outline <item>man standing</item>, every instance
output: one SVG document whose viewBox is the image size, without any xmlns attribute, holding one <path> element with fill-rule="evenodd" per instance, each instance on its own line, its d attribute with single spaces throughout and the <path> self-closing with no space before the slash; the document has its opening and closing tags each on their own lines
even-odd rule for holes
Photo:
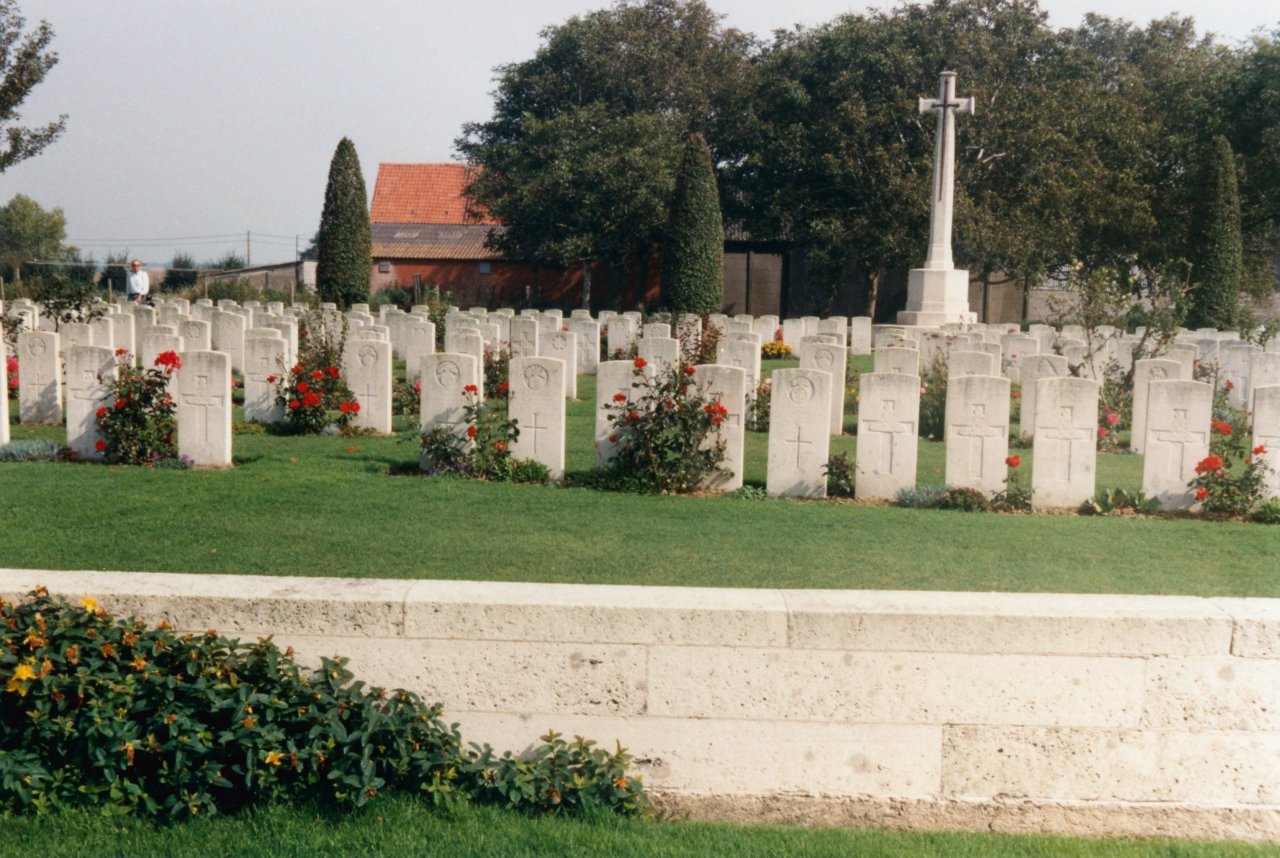
<svg viewBox="0 0 1280 858">
<path fill-rule="evenodd" d="M 148 295 L 150 286 L 148 274 L 142 268 L 141 260 L 135 259 L 131 263 L 131 270 L 127 279 L 127 300 L 140 305 Z"/>
</svg>

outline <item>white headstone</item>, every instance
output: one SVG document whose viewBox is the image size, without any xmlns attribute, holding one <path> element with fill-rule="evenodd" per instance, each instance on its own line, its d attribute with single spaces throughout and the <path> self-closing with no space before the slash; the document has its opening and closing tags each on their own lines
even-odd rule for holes
<svg viewBox="0 0 1280 858">
<path fill-rule="evenodd" d="M 139 353 L 138 357 L 139 365 L 143 370 L 154 368 L 156 356 L 167 351 L 182 352 L 185 345 L 181 337 L 176 335 L 170 326 L 150 326 L 143 329 L 139 341 Z"/>
<path fill-rule="evenodd" d="M 1037 383 L 1040 379 L 1067 376 L 1069 372 L 1066 358 L 1059 355 L 1047 354 L 1037 354 L 1023 357 L 1019 375 L 1022 381 L 1020 392 L 1020 435 L 1034 436 L 1037 411 Z"/>
<path fill-rule="evenodd" d="M 285 416 L 284 405 L 277 400 L 277 387 L 269 378 L 279 378 L 290 364 L 287 361 L 287 346 L 283 338 L 252 337 L 246 339 L 246 365 L 244 375 L 244 392 L 243 417 L 246 422 L 273 423 L 283 420 Z"/>
<path fill-rule="evenodd" d="M 420 410 L 420 423 L 424 431 L 439 428 L 449 430 L 469 445 L 466 432 L 469 426 L 464 409 L 474 400 L 464 391 L 467 386 L 479 387 L 478 365 L 474 355 L 435 353 L 422 357 L 420 377 L 422 386 Z M 420 463 L 425 470 L 433 465 L 423 453 Z"/>
<path fill-rule="evenodd" d="M 546 466 L 552 479 L 562 479 L 564 470 L 565 442 L 565 407 L 566 363 L 558 358 L 546 357 L 527 357 L 511 359 L 509 371 L 510 399 L 508 409 L 509 418 L 515 421 L 519 433 L 511 448 L 513 457 L 536 461 Z"/>
<path fill-rule="evenodd" d="M 444 352 L 458 354 L 468 354 L 476 358 L 477 372 L 477 385 L 483 395 L 485 374 L 484 367 L 484 359 L 485 353 L 483 340 L 479 333 L 468 330 L 450 330 L 447 326 L 444 341 Z"/>
<path fill-rule="evenodd" d="M 671 325 L 664 323 L 648 323 L 643 326 L 642 335 L 644 339 L 655 338 L 672 338 L 672 332 Z"/>
<path fill-rule="evenodd" d="M 565 386 L 565 396 L 570 399 L 577 399 L 577 380 L 576 376 L 577 358 L 577 336 L 571 332 L 555 331 L 542 338 L 539 345 L 540 356 L 554 358 L 563 362 L 565 370 L 563 374 L 563 379 Z"/>
<path fill-rule="evenodd" d="M 859 498 L 896 499 L 901 489 L 913 487 L 916 481 L 917 445 L 920 393 L 919 378 L 899 373 L 867 373 L 859 378 L 859 413 L 857 427 L 857 453 L 855 475 L 855 495 Z"/>
<path fill-rule="evenodd" d="M 753 401 L 761 378 L 761 351 L 758 345 L 750 341 L 736 340 L 722 341 L 717 344 L 717 365 L 735 367 L 744 370 L 746 376 L 745 381 L 748 401 Z"/>
<path fill-rule="evenodd" d="M 535 357 L 538 353 L 540 333 L 537 320 L 523 316 L 510 319 L 510 352 L 512 358 L 521 357 Z"/>
<path fill-rule="evenodd" d="M 990 496 L 1004 489 L 1008 469 L 1005 463 L 1008 453 L 1010 381 L 1002 377 L 964 376 L 948 380 L 946 399 L 946 482 L 948 486 L 974 489 Z"/>
<path fill-rule="evenodd" d="M 600 361 L 597 368 L 595 406 L 595 468 L 605 467 L 614 456 L 617 443 L 612 417 L 614 413 L 608 409 L 621 403 L 614 396 L 621 394 L 624 402 L 630 399 L 635 375 L 634 361 L 629 360 Z"/>
<path fill-rule="evenodd" d="M 181 354 L 181 367 L 176 374 L 176 389 L 177 444 L 179 454 L 188 458 L 197 466 L 226 467 L 232 465 L 232 431 L 231 365 L 229 357 L 225 352 L 189 350 Z"/>
<path fill-rule="evenodd" d="M 211 326 L 208 322 L 197 320 L 187 320 L 179 323 L 178 332 L 187 348 L 191 350 L 207 351 L 212 350 L 211 331 Z"/>
<path fill-rule="evenodd" d="M 1259 456 L 1270 466 L 1270 472 L 1266 474 L 1262 491 L 1263 498 L 1273 498 L 1280 497 L 1280 383 L 1258 386 L 1253 389 L 1253 425 L 1252 450 L 1262 446 L 1263 451 L 1254 455 Z"/>
<path fill-rule="evenodd" d="M 647 337 L 640 340 L 639 345 L 639 356 L 647 362 L 646 372 L 650 375 L 655 375 L 671 371 L 680 360 L 679 343 L 675 338 Z"/>
<path fill-rule="evenodd" d="M 831 373 L 801 369 L 776 370 L 772 376 L 770 425 L 768 441 L 767 490 L 771 495 L 791 497 L 826 497 L 825 467 L 829 456 L 829 437 Z"/>
<path fill-rule="evenodd" d="M 873 352 L 873 372 L 878 373 L 896 373 L 918 377 L 920 373 L 920 352 L 914 349 L 886 347 L 878 349 Z"/>
<path fill-rule="evenodd" d="M 66 358 L 67 390 L 66 420 L 67 428 L 67 446 L 83 459 L 100 460 L 103 454 L 96 449 L 96 443 L 103 438 L 97 427 L 96 409 L 110 405 L 112 400 L 110 380 L 116 377 L 116 365 L 112 349 L 102 346 L 77 346 L 68 350 Z"/>
<path fill-rule="evenodd" d="M 1181 380 L 1165 380 L 1149 382 L 1146 434 L 1144 442 L 1143 492 L 1150 499 L 1159 500 L 1164 509 L 1180 509 L 1192 506 L 1196 502 L 1188 484 L 1195 476 L 1196 465 L 1209 454 L 1210 425 L 1213 393 L 1212 386 L 1206 383 Z"/>
<path fill-rule="evenodd" d="M 720 471 L 707 482 L 707 488 L 731 491 L 743 486 L 746 407 L 746 373 L 739 367 L 706 364 L 695 366 L 694 383 L 699 393 L 704 397 L 715 401 L 727 408 L 728 414 L 723 416 L 717 430 L 717 438 L 724 443 L 724 458 Z"/>
<path fill-rule="evenodd" d="M 382 340 L 347 340 L 343 357 L 347 385 L 355 396 L 360 407 L 353 420 L 355 426 L 367 428 L 379 433 L 388 434 L 392 432 L 392 363 L 390 342 Z"/>
<path fill-rule="evenodd" d="M 841 344 L 835 344 L 815 341 L 817 338 L 805 337 L 800 344 L 800 368 L 822 371 L 830 374 L 832 378 L 831 395 L 829 399 L 829 432 L 836 437 L 843 433 L 845 380 L 848 354 L 847 349 Z"/>
<path fill-rule="evenodd" d="M 1134 452 L 1143 453 L 1145 448 L 1146 429 L 1148 422 L 1149 384 L 1154 381 L 1179 380 L 1182 369 L 1178 361 L 1166 359 L 1142 359 L 1135 362 L 1134 369 L 1134 385 L 1132 397 L 1131 432 L 1131 448 Z"/>
<path fill-rule="evenodd" d="M 1096 488 L 1096 426 L 1100 384 L 1091 380 L 1072 377 L 1044 377 L 1035 382 L 1037 389 L 1032 486 L 1032 502 L 1036 508 L 1075 508 L 1092 497 Z"/>
<path fill-rule="evenodd" d="M 18 335 L 17 352 L 19 363 L 19 410 L 20 422 L 24 424 L 40 423 L 57 424 L 62 421 L 61 394 L 62 377 L 59 359 L 59 338 L 57 333 L 41 331 L 23 331 Z"/>
<path fill-rule="evenodd" d="M 112 314 L 109 318 L 113 328 L 113 340 L 115 344 L 114 348 L 122 348 L 131 354 L 136 355 L 135 326 L 136 318 L 133 314 L 123 313 Z"/>
<path fill-rule="evenodd" d="M 954 350 L 948 353 L 947 362 L 948 378 L 973 375 L 992 376 L 997 375 L 997 362 L 989 353 L 963 350 Z"/>
<path fill-rule="evenodd" d="M 232 369 L 242 369 L 244 361 L 244 337 L 248 326 L 244 317 L 232 312 L 224 310 L 215 312 L 213 316 L 212 341 L 215 350 L 229 354 Z"/>
<path fill-rule="evenodd" d="M 434 324 L 416 317 L 410 316 L 402 324 L 406 370 L 406 378 L 411 383 L 418 382 L 420 375 L 422 358 L 435 352 L 436 333 Z"/>
<path fill-rule="evenodd" d="M 600 331 L 599 323 L 589 319 L 578 318 L 569 321 L 569 327 L 577 341 L 576 357 L 577 361 L 576 373 L 586 375 L 595 375 L 599 361 Z"/>
<path fill-rule="evenodd" d="M 866 355 L 872 353 L 872 319 L 868 317 L 854 317 L 850 319 L 849 334 L 849 350 L 854 355 Z"/>
<path fill-rule="evenodd" d="M 610 359 L 627 359 L 636 341 L 636 324 L 632 319 L 622 316 L 609 319 L 607 327 L 607 350 Z"/>
<path fill-rule="evenodd" d="M 784 319 L 781 324 L 782 338 L 782 342 L 794 351 L 798 351 L 800 343 L 805 334 L 804 329 L 804 322 L 800 319 Z"/>
</svg>

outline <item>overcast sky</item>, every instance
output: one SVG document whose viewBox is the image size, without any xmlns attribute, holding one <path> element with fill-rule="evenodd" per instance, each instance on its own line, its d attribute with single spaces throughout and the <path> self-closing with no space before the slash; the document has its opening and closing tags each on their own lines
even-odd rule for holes
<svg viewBox="0 0 1280 858">
<path fill-rule="evenodd" d="M 48 208 L 61 207 L 67 217 L 69 241 L 101 261 L 109 251 L 129 253 L 162 267 L 178 249 L 205 261 L 233 249 L 244 254 L 249 231 L 253 264 L 293 259 L 296 240 L 304 246 L 318 224 L 329 160 L 340 137 L 352 137 L 371 194 L 379 162 L 452 161 L 452 143 L 464 122 L 489 118 L 495 65 L 531 58 L 539 44 L 538 32 L 571 16 L 609 5 L 609 0 L 521 0 L 517 2 L 442 2 L 431 0 L 18 0 L 31 29 L 40 18 L 52 23 L 59 62 L 22 108 L 24 125 L 42 124 L 62 113 L 70 115 L 65 134 L 41 154 L 0 174 L 0 203 L 22 192 Z M 1229 41 L 1246 40 L 1257 28 L 1280 28 L 1273 0 L 1130 0 L 1103 11 L 1141 23 L 1175 12 L 1194 17 L 1200 27 Z M 731 26 L 763 36 L 798 23 L 813 25 L 870 4 L 826 0 L 709 0 Z M 1098 0 L 1041 0 L 1055 26 L 1074 26 Z"/>
</svg>

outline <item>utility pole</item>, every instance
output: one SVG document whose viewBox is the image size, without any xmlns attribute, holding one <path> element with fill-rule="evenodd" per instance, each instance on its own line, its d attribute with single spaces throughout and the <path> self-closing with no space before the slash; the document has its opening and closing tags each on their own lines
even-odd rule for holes
<svg viewBox="0 0 1280 858">
<path fill-rule="evenodd" d="M 251 264 L 251 250 L 250 233 L 247 229 L 246 234 L 246 268 L 252 267 Z"/>
</svg>

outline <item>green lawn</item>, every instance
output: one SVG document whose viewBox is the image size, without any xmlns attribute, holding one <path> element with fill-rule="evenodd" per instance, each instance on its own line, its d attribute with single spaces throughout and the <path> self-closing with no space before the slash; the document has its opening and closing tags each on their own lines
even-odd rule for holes
<svg viewBox="0 0 1280 858">
<path fill-rule="evenodd" d="M 416 447 L 395 437 L 337 438 L 238 434 L 235 439 L 237 467 L 226 471 L 169 471 L 77 464 L 0 464 L 0 566 L 38 568 L 758 587 L 969 590 L 1279 596 L 1280 528 L 1189 519 L 1136 519 L 1033 515 L 1016 516 L 902 509 L 894 506 L 713 497 L 647 497 L 550 486 L 515 486 L 387 474 L 416 460 Z M 569 407 L 567 465 L 570 476 L 591 468 L 594 378 L 582 377 L 578 401 Z M 1099 486 L 1138 489 L 1142 459 L 1129 454 L 1100 456 Z M 943 445 L 920 441 L 919 483 L 943 482 Z M 748 433 L 746 482 L 762 487 L 765 476 L 765 435 Z M 14 426 L 12 436 L 63 439 L 61 428 Z M 832 450 L 853 453 L 855 438 L 850 433 L 832 440 Z M 1021 450 L 1027 472 L 1032 454 Z"/>
<path fill-rule="evenodd" d="M 1 820 L 0 856 L 64 856 L 164 856 L 168 858 L 191 856 L 426 856 L 514 858 L 525 856 L 603 856 L 631 858 L 810 856 L 900 858 L 1145 858 L 1242 858 L 1280 855 L 1276 847 L 1180 841 L 1107 840 L 963 833 L 905 833 L 871 830 L 809 829 L 682 822 L 660 822 L 607 818 L 584 821 L 553 818 L 527 818 L 497 809 L 465 807 L 449 813 L 435 812 L 407 798 L 382 798 L 367 811 L 348 815 L 297 808 L 276 807 L 231 818 L 204 819 L 173 826 L 158 826 L 132 819 L 111 819 L 87 813 Z"/>
</svg>

